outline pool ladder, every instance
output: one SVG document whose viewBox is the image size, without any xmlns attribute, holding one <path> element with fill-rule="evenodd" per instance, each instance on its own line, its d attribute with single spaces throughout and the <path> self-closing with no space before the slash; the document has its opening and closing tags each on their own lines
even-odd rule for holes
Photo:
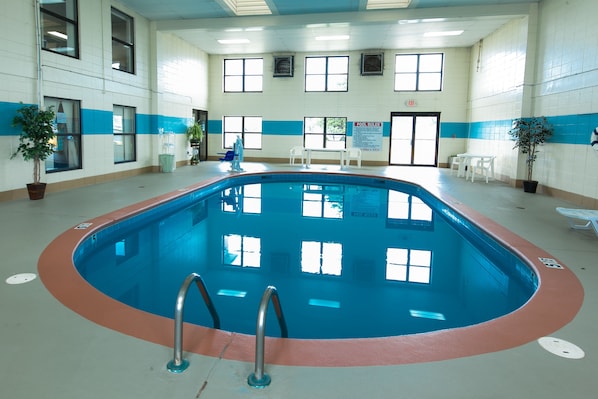
<svg viewBox="0 0 598 399">
<path fill-rule="evenodd" d="M 266 316 L 269 302 L 272 300 L 277 318 L 280 326 L 282 338 L 288 338 L 288 331 L 277 290 L 274 286 L 268 286 L 263 295 L 258 310 L 258 316 L 256 324 L 256 335 L 255 364 L 254 373 L 249 375 L 247 381 L 250 386 L 258 388 L 263 388 L 270 384 L 271 378 L 268 374 L 264 373 L 265 331 L 266 321 Z"/>
<path fill-rule="evenodd" d="M 182 340 L 183 320 L 184 302 L 190 286 L 194 282 L 195 282 L 213 319 L 213 327 L 220 330 L 220 319 L 208 293 L 205 283 L 199 274 L 191 273 L 184 281 L 180 288 L 175 305 L 174 332 L 174 357 L 167 365 L 167 369 L 171 372 L 176 373 L 180 373 L 184 371 L 188 368 L 189 364 L 188 360 L 183 359 L 182 352 Z"/>
<path fill-rule="evenodd" d="M 273 286 L 268 286 L 264 292 L 258 310 L 258 315 L 256 325 L 256 339 L 255 362 L 254 373 L 249 375 L 247 381 L 250 386 L 258 388 L 263 388 L 269 385 L 271 381 L 270 376 L 264 372 L 265 332 L 267 310 L 269 302 L 272 301 L 281 331 L 281 338 L 288 338 L 288 331 L 281 305 L 277 289 Z M 184 281 L 180 288 L 177 298 L 175 308 L 174 333 L 174 358 L 167 364 L 167 368 L 170 372 L 177 373 L 181 373 L 187 369 L 189 365 L 188 360 L 183 359 L 182 352 L 182 343 L 183 315 L 185 298 L 192 283 L 195 282 L 213 319 L 213 325 L 215 329 L 220 329 L 220 319 L 208 293 L 205 283 L 199 274 L 195 273 L 191 273 Z"/>
</svg>

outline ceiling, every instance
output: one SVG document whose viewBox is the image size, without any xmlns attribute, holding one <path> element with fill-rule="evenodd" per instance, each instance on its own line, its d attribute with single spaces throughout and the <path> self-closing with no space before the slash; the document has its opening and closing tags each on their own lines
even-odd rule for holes
<svg viewBox="0 0 598 399">
<path fill-rule="evenodd" d="M 272 11 L 271 15 L 236 16 L 225 4 L 225 0 L 119 0 L 126 6 L 150 20 L 155 21 L 158 30 L 175 34 L 209 54 L 234 54 L 285 53 L 335 51 L 469 47 L 511 20 L 528 14 L 531 5 L 541 0 L 412 0 L 408 8 L 396 9 L 366 10 L 367 0 L 263 0 Z M 462 35 L 454 36 L 423 37 L 425 32 L 442 32 L 463 30 Z M 349 40 L 331 41 L 316 40 L 316 36 L 349 35 Z M 247 39 L 249 43 L 224 45 L 217 41 L 221 39 Z"/>
</svg>

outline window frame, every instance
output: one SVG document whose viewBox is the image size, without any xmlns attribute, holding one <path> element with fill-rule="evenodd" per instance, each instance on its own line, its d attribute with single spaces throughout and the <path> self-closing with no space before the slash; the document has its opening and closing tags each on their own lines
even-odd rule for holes
<svg viewBox="0 0 598 399">
<path fill-rule="evenodd" d="M 136 108 L 134 107 L 116 104 L 113 104 L 113 151 L 117 136 L 121 136 L 123 139 L 127 137 L 133 137 L 132 143 L 133 147 L 132 155 L 133 153 L 132 159 L 127 159 L 126 155 L 127 153 L 126 149 L 123 148 L 123 160 L 117 161 L 115 156 L 114 164 L 119 164 L 131 162 L 136 162 L 137 149 L 136 140 L 137 142 L 136 124 Z M 125 110 L 131 110 L 133 114 L 131 119 L 133 126 L 132 132 L 124 132 L 124 122 L 123 125 L 123 132 L 118 132 L 116 131 L 114 122 L 117 108 L 123 109 L 122 115 L 124 119 Z M 123 140 L 123 146 L 125 146 L 125 140 Z"/>
<path fill-rule="evenodd" d="M 54 11 L 49 8 L 44 7 L 44 3 L 40 1 L 39 5 L 42 40 L 40 44 L 42 49 L 54 53 L 73 58 L 79 59 L 80 52 L 79 49 L 79 36 L 78 15 L 79 9 L 77 0 L 65 0 L 66 9 L 68 10 L 72 8 L 73 15 L 75 19 L 70 18 L 66 15 L 63 15 Z M 45 23 L 46 17 L 52 18 L 64 23 L 66 27 L 66 31 L 69 32 L 69 25 L 73 31 L 74 37 L 73 54 L 65 53 L 67 52 L 58 51 L 52 48 L 46 47 L 48 41 L 47 36 L 45 33 Z M 68 33 L 57 32 L 67 35 L 66 43 L 68 46 Z M 58 36 L 49 33 L 54 31 L 48 31 L 49 34 L 56 37 Z"/>
<path fill-rule="evenodd" d="M 431 92 L 442 91 L 443 87 L 444 70 L 445 54 L 441 52 L 437 52 L 435 53 L 407 53 L 395 54 L 394 90 L 396 92 Z M 437 71 L 421 71 L 421 58 L 427 56 L 441 56 L 440 69 Z M 405 71 L 398 72 L 399 58 L 402 57 L 417 57 L 417 60 L 415 70 Z M 428 89 L 420 89 L 421 78 L 426 75 L 438 75 L 439 79 L 438 88 Z M 399 82 L 399 76 L 414 75 L 415 77 L 415 89 L 401 89 L 397 87 Z"/>
<path fill-rule="evenodd" d="M 348 55 L 336 55 L 334 56 L 309 56 L 305 57 L 305 63 L 304 88 L 305 92 L 348 92 L 349 76 L 349 61 L 350 59 Z M 330 59 L 340 59 L 346 59 L 346 72 L 340 73 L 330 73 Z M 308 73 L 310 60 L 314 60 L 317 59 L 325 59 L 325 69 L 324 73 Z M 317 76 L 324 77 L 324 90 L 318 90 L 308 89 L 308 77 L 315 77 Z M 345 76 L 345 88 L 342 90 L 334 90 L 330 88 L 331 81 L 331 77 L 338 77 L 341 76 Z"/>
<path fill-rule="evenodd" d="M 250 57 L 246 58 L 227 58 L 223 60 L 223 89 L 224 93 L 259 93 L 263 92 L 264 70 L 264 60 L 260 57 Z M 261 73 L 247 73 L 247 67 L 248 61 L 254 61 L 259 59 L 261 62 Z M 230 62 L 242 62 L 241 73 L 227 73 L 227 64 Z M 259 77 L 261 78 L 258 90 L 251 90 L 247 89 L 248 85 L 248 79 Z M 236 77 L 241 79 L 241 90 L 236 90 L 231 87 L 232 83 L 231 80 Z"/>
<path fill-rule="evenodd" d="M 253 150 L 261 150 L 263 142 L 263 116 L 248 116 L 228 115 L 223 117 L 222 122 L 222 148 L 227 149 L 232 149 L 237 136 L 241 137 L 243 148 Z M 261 127 L 260 132 L 247 131 L 246 126 L 246 118 L 259 118 L 261 121 Z M 235 118 L 241 118 L 241 131 L 233 130 L 227 131 L 227 119 L 232 119 Z M 259 136 L 260 147 L 253 147 L 246 144 L 250 140 L 246 140 L 246 135 L 254 135 Z M 232 140 L 228 142 L 227 137 L 231 136 Z"/>
<path fill-rule="evenodd" d="M 135 33 L 134 18 L 127 14 L 111 6 L 111 24 L 112 46 L 112 69 L 132 74 L 135 74 Z M 119 62 L 118 67 L 115 67 L 116 63 L 115 54 L 115 45 L 125 48 L 129 47 L 129 54 L 127 55 L 128 67 L 126 68 L 121 68 Z M 125 35 L 128 35 L 128 39 L 124 37 L 115 36 L 115 31 L 114 20 L 115 16 L 125 21 L 126 29 Z"/>
<path fill-rule="evenodd" d="M 316 149 L 337 148 L 328 146 L 327 145 L 328 141 L 333 142 L 336 140 L 328 140 L 328 136 L 342 136 L 342 140 L 338 140 L 343 142 L 343 149 L 346 149 L 347 139 L 347 117 L 304 117 L 303 130 L 303 147 L 311 149 Z M 323 119 L 323 132 L 307 132 L 306 127 L 308 126 L 307 121 L 309 119 Z M 344 133 L 333 132 L 328 130 L 330 126 L 327 121 L 333 119 L 344 119 Z M 322 146 L 318 147 L 308 146 L 307 136 L 318 136 L 322 135 Z"/>
<path fill-rule="evenodd" d="M 81 100 L 76 100 L 46 96 L 43 103 L 47 106 L 52 106 L 55 111 L 55 122 L 56 142 L 53 156 L 45 160 L 45 171 L 47 174 L 52 173 L 56 173 L 65 171 L 82 169 L 82 145 L 81 122 Z M 67 163 L 67 167 L 58 167 L 48 168 L 48 162 L 53 162 L 57 153 L 57 149 L 62 147 L 66 141 L 67 145 L 72 139 L 74 143 L 78 143 L 75 154 L 77 161 L 76 165 L 70 166 L 71 161 L 70 146 L 66 149 L 67 155 L 66 159 Z M 59 110 L 64 102 L 76 107 L 71 118 L 71 127 L 75 129 L 69 129 L 66 125 L 67 131 L 61 131 L 60 124 L 69 125 L 67 118 L 63 120 Z M 56 107 L 54 103 L 58 104 Z"/>
</svg>

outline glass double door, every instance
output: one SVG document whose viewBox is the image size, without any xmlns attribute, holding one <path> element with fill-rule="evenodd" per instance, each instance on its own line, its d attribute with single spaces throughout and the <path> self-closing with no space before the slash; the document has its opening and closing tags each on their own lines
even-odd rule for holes
<svg viewBox="0 0 598 399">
<path fill-rule="evenodd" d="M 416 113 L 394 112 L 391 115 L 390 152 L 390 157 L 389 164 L 394 165 L 437 166 L 437 159 L 440 113 Z"/>
</svg>

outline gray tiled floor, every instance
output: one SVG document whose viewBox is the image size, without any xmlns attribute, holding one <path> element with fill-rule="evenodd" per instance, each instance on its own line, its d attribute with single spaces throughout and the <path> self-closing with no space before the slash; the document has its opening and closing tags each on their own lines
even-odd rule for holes
<svg viewBox="0 0 598 399">
<path fill-rule="evenodd" d="M 552 335 L 576 344 L 586 351 L 586 358 L 571 360 L 549 354 L 534 342 L 506 351 L 446 361 L 399 366 L 339 368 L 321 368 L 266 366 L 274 381 L 267 389 L 257 390 L 247 386 L 246 377 L 252 372 L 253 364 L 189 355 L 192 365 L 186 373 L 174 375 L 165 371 L 165 365 L 172 355 L 171 349 L 135 339 L 96 325 L 61 305 L 45 288 L 39 279 L 23 285 L 7 285 L 4 280 L 15 273 L 36 272 L 36 262 L 43 249 L 58 235 L 69 228 L 88 219 L 156 195 L 189 185 L 206 177 L 224 173 L 218 163 L 206 162 L 197 166 L 178 168 L 173 174 L 149 174 L 123 180 L 51 194 L 41 201 L 22 200 L 0 203 L 1 230 L 0 292 L 1 336 L 0 397 L 15 399 L 50 398 L 70 399 L 173 398 L 406 398 L 594 398 L 598 389 L 598 361 L 594 357 L 598 350 L 598 264 L 598 238 L 591 233 L 569 230 L 564 219 L 553 210 L 557 206 L 574 206 L 563 201 L 537 194 L 525 194 L 500 182 L 472 183 L 450 176 L 447 170 L 423 170 L 399 168 L 362 168 L 361 173 L 397 175 L 404 173 L 421 173 L 423 178 L 433 181 L 437 187 L 551 253 L 576 273 L 585 288 L 584 304 L 574 321 Z M 289 169 L 289 165 L 246 165 L 246 169 Z"/>
</svg>

